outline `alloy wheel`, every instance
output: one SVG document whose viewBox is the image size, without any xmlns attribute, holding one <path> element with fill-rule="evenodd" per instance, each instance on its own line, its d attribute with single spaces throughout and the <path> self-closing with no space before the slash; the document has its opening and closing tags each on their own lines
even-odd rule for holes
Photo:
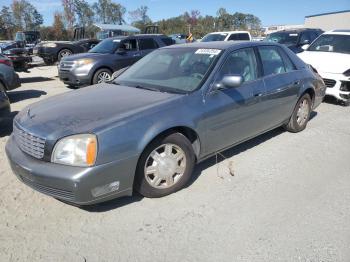
<svg viewBox="0 0 350 262">
<path fill-rule="evenodd" d="M 144 172 L 145 177 L 150 186 L 158 189 L 162 189 L 171 187 L 177 183 L 181 178 L 184 174 L 186 169 L 186 156 L 183 150 L 178 146 L 174 144 L 168 144 L 168 143 L 160 146 L 151 152 L 147 159 L 145 163 Z"/>
<path fill-rule="evenodd" d="M 304 99 L 300 104 L 297 113 L 297 122 L 299 126 L 303 126 L 306 121 L 309 116 L 310 107 L 309 109 L 309 103 L 307 99 Z"/>
<path fill-rule="evenodd" d="M 107 72 L 101 72 L 100 74 L 99 72 L 97 79 L 98 77 L 98 83 L 103 83 L 107 82 L 111 80 L 111 75 Z"/>
</svg>

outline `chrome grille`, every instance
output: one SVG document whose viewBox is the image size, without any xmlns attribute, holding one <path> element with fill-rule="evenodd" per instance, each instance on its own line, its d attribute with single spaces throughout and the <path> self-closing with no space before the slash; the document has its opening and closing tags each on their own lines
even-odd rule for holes
<svg viewBox="0 0 350 262">
<path fill-rule="evenodd" d="M 326 86 L 326 87 L 331 88 L 335 86 L 336 82 L 335 80 L 331 79 L 326 79 L 324 78 L 323 80 Z"/>
<path fill-rule="evenodd" d="M 74 64 L 74 61 L 61 61 L 59 65 L 59 70 L 62 71 L 69 71 L 73 68 Z"/>
<path fill-rule="evenodd" d="M 26 153 L 38 159 L 42 159 L 44 155 L 45 143 L 45 139 L 39 137 L 29 133 L 25 131 L 16 124 L 14 124 L 13 130 L 14 136 L 21 150 Z"/>
</svg>

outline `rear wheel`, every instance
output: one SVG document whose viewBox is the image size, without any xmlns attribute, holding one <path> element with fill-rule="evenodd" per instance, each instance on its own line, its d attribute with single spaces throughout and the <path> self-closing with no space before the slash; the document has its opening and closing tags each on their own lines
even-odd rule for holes
<svg viewBox="0 0 350 262">
<path fill-rule="evenodd" d="M 152 198 L 165 196 L 175 192 L 183 188 L 189 180 L 192 174 L 195 162 L 195 156 L 190 141 L 183 135 L 179 133 L 174 133 L 162 138 L 158 139 L 150 144 L 141 155 L 137 167 L 135 181 L 135 189 L 143 196 Z"/>
<path fill-rule="evenodd" d="M 103 68 L 96 71 L 93 77 L 92 84 L 104 83 L 107 82 L 111 81 L 112 77 L 112 73 L 109 69 Z"/>
<path fill-rule="evenodd" d="M 58 54 L 58 61 L 59 61 L 64 57 L 72 55 L 72 51 L 68 49 L 62 49 Z"/>
<path fill-rule="evenodd" d="M 311 111 L 312 101 L 309 94 L 304 94 L 299 100 L 288 123 L 285 127 L 286 130 L 294 133 L 299 132 L 305 129 L 310 117 Z"/>
</svg>

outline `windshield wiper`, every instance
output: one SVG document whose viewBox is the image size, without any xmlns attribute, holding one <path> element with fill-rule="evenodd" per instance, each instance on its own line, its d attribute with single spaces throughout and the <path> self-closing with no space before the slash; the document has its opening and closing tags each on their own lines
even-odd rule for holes
<svg viewBox="0 0 350 262">
<path fill-rule="evenodd" d="M 139 85 L 135 85 L 137 86 L 132 86 L 139 89 L 143 89 L 157 92 L 160 92 L 160 90 L 156 88 L 147 87 Z"/>
</svg>

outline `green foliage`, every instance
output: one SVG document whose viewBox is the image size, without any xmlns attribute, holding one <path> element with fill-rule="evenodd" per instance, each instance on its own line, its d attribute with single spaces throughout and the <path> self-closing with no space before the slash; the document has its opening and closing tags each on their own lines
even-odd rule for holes
<svg viewBox="0 0 350 262">
<path fill-rule="evenodd" d="M 126 11 L 125 7 L 118 3 L 116 3 L 110 0 L 99 0 L 93 4 L 92 8 L 95 12 L 95 20 L 98 22 L 108 24 L 121 24 L 125 22 L 124 17 L 124 15 Z"/>
<path fill-rule="evenodd" d="M 41 29 L 42 39 L 51 40 L 67 40 L 72 38 L 74 25 L 85 26 L 86 37 L 94 37 L 97 30 L 93 25 L 94 22 L 102 23 L 119 24 L 125 23 L 124 17 L 126 12 L 125 7 L 113 0 L 95 0 L 94 4 L 87 0 L 61 0 L 63 8 L 62 13 L 55 12 L 53 26 L 42 27 L 43 21 L 43 17 L 28 0 L 13 0 L 11 7 L 3 6 L 0 12 L 0 39 L 11 39 L 17 30 L 32 30 Z M 237 12 L 232 14 L 228 12 L 225 8 L 219 8 L 215 17 L 207 15 L 202 16 L 198 10 L 192 10 L 176 17 L 161 20 L 155 23 L 159 26 L 160 32 L 168 35 L 176 33 L 187 34 L 192 33 L 195 38 L 200 38 L 209 32 L 231 30 L 248 30 L 254 35 L 258 35 L 260 31 L 261 23 L 259 18 L 251 14 L 246 14 Z M 143 31 L 147 25 L 153 24 L 148 14 L 149 8 L 146 6 L 141 6 L 135 10 L 127 12 L 132 25 Z"/>
</svg>

